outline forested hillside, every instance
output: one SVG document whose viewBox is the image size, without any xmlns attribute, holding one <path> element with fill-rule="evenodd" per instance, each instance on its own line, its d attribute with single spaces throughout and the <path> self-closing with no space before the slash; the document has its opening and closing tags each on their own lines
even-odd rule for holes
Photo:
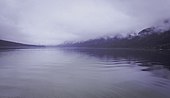
<svg viewBox="0 0 170 98">
<path fill-rule="evenodd" d="M 106 38 L 103 38 L 93 39 L 81 42 L 71 43 L 67 43 L 59 46 L 66 47 L 84 47 L 101 48 L 137 48 L 154 49 L 170 49 L 170 30 L 165 31 L 161 32 L 154 31 L 154 28 L 147 28 L 138 33 L 134 35 L 128 35 L 127 37 L 123 37 L 121 38 L 116 36 L 111 38 L 110 37 Z"/>
</svg>

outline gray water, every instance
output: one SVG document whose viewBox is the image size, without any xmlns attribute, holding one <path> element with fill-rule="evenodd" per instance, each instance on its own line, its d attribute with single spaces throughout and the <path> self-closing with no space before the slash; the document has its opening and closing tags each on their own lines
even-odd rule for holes
<svg viewBox="0 0 170 98">
<path fill-rule="evenodd" d="M 6 49 L 4 50 L 0 50 L 0 98 L 170 98 L 170 73 L 169 68 L 170 64 L 169 57 L 170 57 L 168 52 L 155 51 L 133 50 L 91 49 Z"/>
</svg>

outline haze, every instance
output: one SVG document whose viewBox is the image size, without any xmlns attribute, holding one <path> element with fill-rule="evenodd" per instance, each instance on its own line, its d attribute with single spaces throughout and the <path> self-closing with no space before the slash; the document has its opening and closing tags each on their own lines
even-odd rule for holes
<svg viewBox="0 0 170 98">
<path fill-rule="evenodd" d="M 170 0 L 0 0 L 0 39 L 30 44 L 34 44 L 53 45 L 62 43 L 68 41 L 77 41 L 86 40 L 103 36 L 111 36 L 117 34 L 125 34 L 131 32 L 137 32 L 145 28 L 155 24 L 160 21 L 170 18 Z"/>
</svg>

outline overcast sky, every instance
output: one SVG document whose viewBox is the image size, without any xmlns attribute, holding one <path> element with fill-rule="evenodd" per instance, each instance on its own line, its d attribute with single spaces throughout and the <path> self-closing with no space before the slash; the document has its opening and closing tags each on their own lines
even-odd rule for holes
<svg viewBox="0 0 170 98">
<path fill-rule="evenodd" d="M 58 44 L 67 41 L 71 41 L 84 40 L 103 36 L 107 36 L 113 35 L 119 33 L 123 34 L 135 31 L 139 31 L 156 23 L 161 20 L 165 19 L 170 18 L 170 0 L 0 0 L 0 39 L 15 41 L 24 43 L 35 44 Z"/>
</svg>

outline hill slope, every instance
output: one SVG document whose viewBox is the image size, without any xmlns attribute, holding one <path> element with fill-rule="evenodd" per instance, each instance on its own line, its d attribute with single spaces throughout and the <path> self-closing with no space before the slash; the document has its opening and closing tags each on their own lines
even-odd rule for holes
<svg viewBox="0 0 170 98">
<path fill-rule="evenodd" d="M 8 41 L 2 40 L 0 40 L 0 46 L 1 50 L 3 48 L 24 48 L 35 47 L 39 47 L 34 45 L 29 45 L 15 42 Z"/>
<path fill-rule="evenodd" d="M 134 35 L 130 35 L 126 37 L 123 38 L 117 37 L 116 36 L 111 38 L 110 37 L 106 38 L 103 38 L 93 39 L 81 42 L 73 43 L 67 43 L 59 46 L 64 47 L 79 47 L 96 48 L 131 48 L 148 49 L 170 49 L 170 28 L 163 29 L 163 27 L 151 27 L 140 31 L 140 32 Z M 166 24 L 168 23 L 165 24 L 170 26 L 170 24 Z"/>
</svg>

